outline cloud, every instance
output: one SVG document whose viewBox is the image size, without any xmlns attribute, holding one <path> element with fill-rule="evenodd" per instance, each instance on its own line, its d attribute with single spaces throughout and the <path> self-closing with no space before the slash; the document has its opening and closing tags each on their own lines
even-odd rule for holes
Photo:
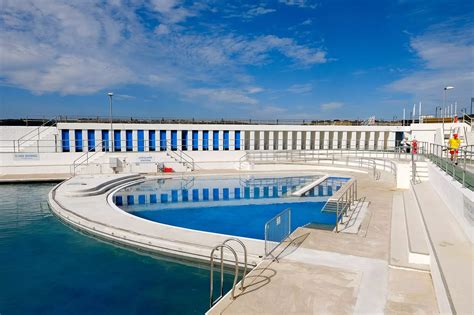
<svg viewBox="0 0 474 315">
<path fill-rule="evenodd" d="M 274 9 L 267 8 L 263 6 L 255 6 L 248 10 L 245 15 L 247 17 L 255 17 L 261 15 L 263 15 L 277 11 Z"/>
<path fill-rule="evenodd" d="M 469 23 L 461 28 L 454 26 L 448 23 L 432 26 L 425 34 L 410 37 L 410 48 L 416 56 L 418 64 L 417 70 L 410 72 L 401 72 L 405 75 L 385 86 L 384 89 L 388 91 L 412 95 L 413 99 L 422 101 L 432 106 L 442 104 L 443 88 L 447 85 L 452 85 L 456 88 L 450 93 L 452 100 L 457 100 L 460 106 L 467 106 L 472 96 L 474 77 L 474 72 L 472 58 L 472 53 L 474 50 L 474 36 L 472 32 L 473 25 Z"/>
<path fill-rule="evenodd" d="M 246 92 L 234 89 L 223 89 L 201 88 L 197 88 L 195 89 L 191 89 L 186 92 L 186 94 L 189 98 L 193 99 L 204 96 L 210 100 L 214 102 L 226 103 L 249 104 L 257 104 L 258 102 L 255 98 L 249 97 Z"/>
<path fill-rule="evenodd" d="M 165 35 L 170 33 L 170 31 L 169 27 L 165 24 L 160 24 L 159 26 L 155 28 L 154 33 L 158 35 Z"/>
<path fill-rule="evenodd" d="M 279 0 L 279 2 L 285 4 L 289 6 L 295 6 L 301 8 L 309 8 L 314 9 L 318 7 L 318 3 L 314 1 L 310 0 Z"/>
<path fill-rule="evenodd" d="M 121 100 L 131 100 L 136 99 L 136 97 L 131 95 L 123 94 L 115 94 L 114 97 L 114 99 Z"/>
<path fill-rule="evenodd" d="M 0 71 L 0 84 L 23 88 L 38 94 L 51 93 L 82 95 L 129 84 L 144 85 L 188 98 L 192 95 L 201 98 L 204 104 L 206 100 L 223 103 L 257 104 L 256 94 L 262 92 L 263 88 L 255 85 L 250 67 L 264 67 L 278 60 L 279 64 L 290 67 L 308 67 L 328 62 L 326 50 L 315 45 L 301 43 L 296 39 L 271 35 L 247 35 L 211 27 L 198 31 L 185 26 L 188 19 L 197 18 L 207 7 L 176 0 L 146 0 L 97 2 L 90 0 L 79 1 L 57 0 L 38 2 L 33 0 L 5 1 L 0 14 L 0 40 L 2 44 Z M 158 26 L 154 28 L 147 25 L 139 14 L 140 10 L 148 10 L 147 16 L 158 21 Z M 267 7 L 254 6 L 249 11 L 254 15 L 271 13 Z"/>
<path fill-rule="evenodd" d="M 325 103 L 320 105 L 320 109 L 323 111 L 329 111 L 341 108 L 343 107 L 343 103 L 341 102 L 328 102 L 330 103 Z"/>
<path fill-rule="evenodd" d="M 307 83 L 305 84 L 295 84 L 290 86 L 287 90 L 289 92 L 297 94 L 306 94 L 312 92 L 313 88 L 312 84 L 311 83 Z"/>
</svg>

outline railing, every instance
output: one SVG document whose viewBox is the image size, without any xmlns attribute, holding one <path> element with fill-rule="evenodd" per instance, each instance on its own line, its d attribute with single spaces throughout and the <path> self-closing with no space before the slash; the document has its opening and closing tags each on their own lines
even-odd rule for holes
<svg viewBox="0 0 474 315">
<path fill-rule="evenodd" d="M 192 171 L 194 171 L 196 166 L 193 158 L 189 155 L 185 153 L 182 149 L 177 146 L 172 145 L 170 141 L 167 141 L 166 151 L 169 156 L 173 158 L 179 163 L 183 164 L 186 168 L 188 168 Z"/>
<path fill-rule="evenodd" d="M 339 225 L 344 223 L 343 219 L 347 216 L 352 206 L 357 200 L 357 180 L 351 179 L 339 190 L 336 193 L 333 197 L 329 198 L 325 205 L 321 211 L 328 211 L 336 213 L 335 232 L 338 233 L 339 231 Z"/>
<path fill-rule="evenodd" d="M 272 254 L 275 249 L 284 241 L 288 238 L 291 232 L 291 209 L 287 208 L 265 223 L 265 253 L 266 257 L 271 256 L 277 261 L 277 257 Z"/>
<path fill-rule="evenodd" d="M 70 171 L 71 175 L 76 175 L 76 169 L 81 166 L 88 165 L 91 158 L 95 155 L 100 152 L 104 152 L 102 150 L 98 150 L 98 148 L 102 148 L 104 144 L 103 142 L 98 142 L 95 146 L 93 150 L 88 150 L 82 155 L 75 160 L 74 161 L 70 168 Z"/>
<path fill-rule="evenodd" d="M 354 166 L 361 168 L 367 168 L 369 172 L 377 181 L 381 176 L 380 170 L 388 171 L 396 177 L 397 171 L 396 164 L 392 161 L 382 158 L 384 157 L 397 159 L 408 159 L 412 155 L 395 150 L 390 152 L 378 151 L 374 152 L 370 151 L 346 150 L 314 150 L 310 151 L 295 150 L 291 151 L 270 151 L 248 152 L 239 159 L 239 168 L 243 169 L 244 162 L 254 163 L 258 162 L 271 163 L 288 163 L 308 162 L 315 163 L 319 165 L 324 164 Z"/>
<path fill-rule="evenodd" d="M 229 250 L 232 254 L 234 258 L 234 278 L 231 293 L 231 298 L 234 299 L 236 298 L 235 291 L 236 286 L 239 272 L 239 260 L 236 252 L 231 246 L 227 245 L 230 242 L 236 242 L 242 246 L 244 254 L 244 271 L 243 276 L 241 282 L 241 291 L 243 291 L 245 286 L 244 285 L 245 277 L 247 273 L 247 251 L 246 247 L 243 242 L 238 239 L 234 238 L 229 238 L 222 243 L 214 247 L 211 252 L 210 257 L 210 308 L 221 299 L 224 295 L 224 249 Z M 220 294 L 218 298 L 214 300 L 214 254 L 216 250 L 220 250 Z"/>
<path fill-rule="evenodd" d="M 473 146 L 462 147 L 458 149 L 458 153 L 451 156 L 450 151 L 446 146 L 439 145 L 431 143 L 422 143 L 423 150 L 422 154 L 435 164 L 448 175 L 452 177 L 455 180 L 461 183 L 463 188 L 464 187 L 474 191 L 474 153 Z"/>
<path fill-rule="evenodd" d="M 51 128 L 52 127 L 56 126 L 57 121 L 57 117 L 55 117 L 45 122 L 40 126 L 32 130 L 16 140 L 18 153 L 21 149 L 22 145 L 28 142 L 33 141 L 36 136 L 38 141 L 39 141 L 40 139 L 40 135 Z M 37 150 L 39 153 L 39 142 L 38 142 L 37 143 Z M 48 127 L 44 128 L 42 128 L 46 126 Z M 14 150 L 15 152 L 15 147 Z"/>
<path fill-rule="evenodd" d="M 329 119 L 325 120 L 311 119 L 272 119 L 264 120 L 240 118 L 217 118 L 213 119 L 194 117 L 185 118 L 179 117 L 142 117 L 118 116 L 116 114 L 113 118 L 113 123 L 158 123 L 181 124 L 245 124 L 268 125 L 343 125 L 356 126 L 367 125 L 367 120 L 347 120 Z M 88 116 L 66 115 L 59 115 L 57 118 L 58 122 L 75 122 L 106 123 L 110 123 L 110 117 L 106 116 Z M 44 116 L 30 116 L 30 117 L 18 119 L 4 119 L 0 120 L 0 124 L 9 121 L 15 121 L 21 123 L 26 121 L 33 122 L 42 122 L 45 120 Z M 403 121 L 395 119 L 379 119 L 372 122 L 371 125 L 401 125 Z"/>
</svg>

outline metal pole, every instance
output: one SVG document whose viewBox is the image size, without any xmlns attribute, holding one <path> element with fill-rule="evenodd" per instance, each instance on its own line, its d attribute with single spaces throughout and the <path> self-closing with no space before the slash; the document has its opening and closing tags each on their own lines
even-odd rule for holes
<svg viewBox="0 0 474 315">
<path fill-rule="evenodd" d="M 109 110 L 110 128 L 110 132 L 109 141 L 111 145 L 111 146 L 109 149 L 110 153 L 114 151 L 113 130 L 113 121 L 112 117 L 113 113 L 113 101 L 112 103 L 113 94 L 114 93 L 110 92 L 108 94 L 110 100 L 109 105 Z"/>
</svg>

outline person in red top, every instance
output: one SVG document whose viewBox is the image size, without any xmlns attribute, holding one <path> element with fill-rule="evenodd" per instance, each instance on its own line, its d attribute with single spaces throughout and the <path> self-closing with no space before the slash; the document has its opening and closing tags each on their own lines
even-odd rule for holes
<svg viewBox="0 0 474 315">
<path fill-rule="evenodd" d="M 417 154 L 417 141 L 415 137 L 414 137 L 411 144 L 412 152 L 413 154 Z"/>
</svg>

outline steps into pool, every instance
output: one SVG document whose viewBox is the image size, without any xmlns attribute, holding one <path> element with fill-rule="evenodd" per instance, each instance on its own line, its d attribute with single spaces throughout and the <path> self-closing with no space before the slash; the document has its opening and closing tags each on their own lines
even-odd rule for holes
<svg viewBox="0 0 474 315">
<path fill-rule="evenodd" d="M 141 175 L 135 174 L 121 175 L 104 175 L 100 176 L 96 175 L 92 176 L 83 175 L 77 176 L 69 180 L 69 181 L 66 185 L 70 186 L 67 193 L 64 194 L 71 197 L 81 197 L 99 195 L 104 193 L 120 185 L 125 183 L 137 181 L 138 182 L 145 178 Z M 93 177 L 98 178 L 94 181 Z M 104 181 L 104 176 L 106 178 Z"/>
</svg>

